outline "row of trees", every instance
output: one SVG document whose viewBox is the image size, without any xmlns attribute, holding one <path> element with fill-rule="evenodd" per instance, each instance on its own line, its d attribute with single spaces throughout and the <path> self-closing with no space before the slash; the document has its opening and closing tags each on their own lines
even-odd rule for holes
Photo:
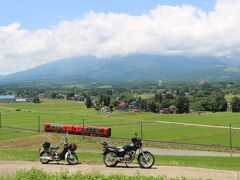
<svg viewBox="0 0 240 180">
<path fill-rule="evenodd" d="M 232 112 L 240 112 L 240 98 L 236 96 L 232 98 L 231 102 L 227 102 L 223 94 L 219 95 L 211 95 L 204 97 L 198 97 L 188 96 L 190 97 L 182 96 L 175 96 L 171 94 L 166 94 L 164 97 L 161 93 L 156 93 L 154 97 L 144 99 L 140 97 L 136 98 L 131 95 L 127 93 L 128 94 L 123 94 L 117 98 L 113 96 L 101 95 L 99 96 L 99 100 L 93 104 L 89 96 L 86 99 L 85 103 L 87 108 L 94 107 L 99 111 L 101 106 L 107 106 L 111 108 L 109 109 L 114 109 L 114 107 L 118 106 L 119 101 L 124 101 L 128 105 L 133 102 L 137 103 L 139 108 L 143 111 L 158 113 L 160 109 L 168 108 L 173 105 L 176 107 L 176 113 L 188 113 L 191 111 L 201 111 L 220 112 L 229 111 L 231 107 Z"/>
</svg>

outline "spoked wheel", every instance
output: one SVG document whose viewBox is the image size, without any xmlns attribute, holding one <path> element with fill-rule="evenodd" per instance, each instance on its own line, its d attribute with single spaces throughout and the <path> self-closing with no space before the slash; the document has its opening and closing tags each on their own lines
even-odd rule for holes
<svg viewBox="0 0 240 180">
<path fill-rule="evenodd" d="M 140 154 L 138 158 L 138 162 L 141 168 L 150 168 L 154 165 L 155 159 L 153 155 L 149 152 L 145 152 L 143 156 L 143 154 Z"/>
<path fill-rule="evenodd" d="M 68 163 L 72 165 L 74 165 L 78 164 L 78 158 L 76 154 L 68 154 L 67 159 Z"/>
<path fill-rule="evenodd" d="M 117 154 L 114 152 L 107 152 L 103 157 L 104 164 L 108 167 L 115 167 L 118 163 L 117 158 Z"/>
<path fill-rule="evenodd" d="M 47 159 L 43 159 L 45 158 L 49 158 L 50 156 L 51 155 L 47 152 L 42 152 L 40 155 L 40 162 L 43 164 L 47 164 L 51 161 Z"/>
</svg>

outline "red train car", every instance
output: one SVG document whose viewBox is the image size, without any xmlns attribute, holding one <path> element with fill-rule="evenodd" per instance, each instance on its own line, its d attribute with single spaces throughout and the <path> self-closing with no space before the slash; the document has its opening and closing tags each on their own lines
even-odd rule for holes
<svg viewBox="0 0 240 180">
<path fill-rule="evenodd" d="M 75 126 L 72 125 L 64 125 L 64 132 L 67 132 L 71 134 L 72 133 L 74 133 L 73 127 Z"/>
<path fill-rule="evenodd" d="M 44 126 L 44 130 L 47 132 L 52 132 L 65 133 L 67 132 L 73 134 L 77 134 L 82 135 L 82 134 L 90 136 L 94 136 L 109 137 L 111 136 L 111 128 L 107 127 L 90 126 L 86 126 L 70 125 L 57 124 L 45 123 Z"/>
<path fill-rule="evenodd" d="M 75 134 L 79 134 L 79 135 L 83 134 L 83 127 L 81 126 L 75 126 L 77 125 L 73 126 L 74 135 Z"/>
<path fill-rule="evenodd" d="M 60 124 L 56 124 L 46 123 L 44 125 L 44 130 L 48 132 L 56 132 L 60 133 L 64 132 L 64 125 Z"/>
<path fill-rule="evenodd" d="M 84 134 L 92 136 L 97 136 L 106 137 L 110 137 L 111 135 L 111 128 L 105 127 L 88 126 L 87 126 L 85 126 L 84 129 Z"/>
</svg>

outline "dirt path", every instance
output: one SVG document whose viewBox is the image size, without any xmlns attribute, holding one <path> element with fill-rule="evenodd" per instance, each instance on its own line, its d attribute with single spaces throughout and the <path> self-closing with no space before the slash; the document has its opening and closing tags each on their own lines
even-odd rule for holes
<svg viewBox="0 0 240 180">
<path fill-rule="evenodd" d="M 161 176 L 165 175 L 168 177 L 187 177 L 191 179 L 207 179 L 220 180 L 218 179 L 225 180 L 240 180 L 240 172 L 233 171 L 219 170 L 208 169 L 198 168 L 184 167 L 162 166 L 155 166 L 151 169 L 140 169 L 138 166 L 132 165 L 127 168 L 125 166 L 121 165 L 115 168 L 108 168 L 103 165 L 83 164 L 72 166 L 68 165 L 64 163 L 60 164 L 51 163 L 46 165 L 41 164 L 40 162 L 20 161 L 0 161 L 0 175 L 8 174 L 13 175 L 19 170 L 24 170 L 22 169 L 28 170 L 32 168 L 32 167 L 41 169 L 47 172 L 53 173 L 66 171 L 70 173 L 75 173 L 79 171 L 83 173 L 99 172 L 106 175 L 113 174 L 118 174 L 133 175 L 140 174 L 148 176 Z"/>
<path fill-rule="evenodd" d="M 180 125 L 189 126 L 203 127 L 216 128 L 225 129 L 229 129 L 229 126 L 221 126 L 213 125 L 199 124 L 184 123 L 175 122 L 167 121 L 156 121 L 157 123 L 170 124 Z M 239 130 L 240 130 L 240 128 L 236 127 L 232 127 L 232 129 Z"/>
</svg>

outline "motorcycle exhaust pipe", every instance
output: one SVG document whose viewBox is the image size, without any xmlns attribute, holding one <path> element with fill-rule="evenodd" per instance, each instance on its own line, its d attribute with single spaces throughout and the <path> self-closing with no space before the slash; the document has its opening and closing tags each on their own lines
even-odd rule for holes
<svg viewBox="0 0 240 180">
<path fill-rule="evenodd" d="M 40 159 L 47 160 L 52 160 L 52 158 L 50 157 L 39 157 Z"/>
</svg>

